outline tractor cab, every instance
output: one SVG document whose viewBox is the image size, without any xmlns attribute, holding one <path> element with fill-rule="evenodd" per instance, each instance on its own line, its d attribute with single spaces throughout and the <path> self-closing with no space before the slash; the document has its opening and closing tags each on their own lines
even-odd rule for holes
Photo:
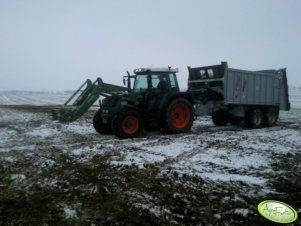
<svg viewBox="0 0 301 226">
<path fill-rule="evenodd" d="M 169 66 L 168 68 L 143 68 L 135 69 L 134 71 L 135 75 L 135 79 L 133 88 L 133 92 L 139 93 L 143 92 L 154 93 L 163 93 L 173 91 L 179 91 L 179 88 L 177 80 L 176 74 L 178 71 L 178 69 L 173 69 Z"/>
<path fill-rule="evenodd" d="M 173 69 L 170 67 L 166 68 L 143 68 L 135 69 L 134 72 L 135 75 L 128 75 L 128 81 L 129 83 L 130 78 L 134 78 L 134 82 L 129 99 L 133 99 L 137 103 L 139 103 L 138 106 L 145 111 L 151 110 L 152 111 L 157 109 L 161 109 L 166 99 L 174 93 L 179 92 L 179 87 L 176 75 L 179 69 Z M 128 84 L 128 88 L 130 85 Z"/>
</svg>

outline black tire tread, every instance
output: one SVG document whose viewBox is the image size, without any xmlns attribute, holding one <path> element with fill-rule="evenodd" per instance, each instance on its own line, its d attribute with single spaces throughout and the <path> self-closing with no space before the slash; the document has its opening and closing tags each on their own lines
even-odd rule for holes
<svg viewBox="0 0 301 226">
<path fill-rule="evenodd" d="M 93 125 L 96 131 L 101 134 L 109 134 L 111 133 L 111 129 L 110 124 L 104 124 L 102 118 L 102 109 L 99 109 L 95 114 L 93 118 Z"/>
<path fill-rule="evenodd" d="M 265 109 L 264 114 L 264 126 L 268 127 L 272 127 L 273 126 L 277 123 L 279 116 L 279 111 L 278 109 L 274 107 L 270 107 L 270 108 Z M 274 115 L 275 113 L 275 120 L 272 122 L 269 121 L 269 114 L 271 114 L 271 111 Z"/>
<path fill-rule="evenodd" d="M 245 117 L 244 122 L 245 122 L 245 126 L 250 129 L 257 129 L 263 127 L 264 115 L 262 110 L 258 108 L 254 108 L 249 110 L 245 113 Z M 255 114 L 259 114 L 261 118 L 261 123 L 258 125 L 254 124 L 254 120 Z"/>
<path fill-rule="evenodd" d="M 235 115 L 230 115 L 228 118 L 230 124 L 233 125 L 240 125 L 242 123 L 243 119 L 242 117 L 234 116 Z"/>
<path fill-rule="evenodd" d="M 219 110 L 219 111 L 213 113 L 212 116 L 212 122 L 217 126 L 226 126 L 228 124 L 229 120 L 229 116 L 227 112 L 228 111 L 223 110 Z"/>
</svg>

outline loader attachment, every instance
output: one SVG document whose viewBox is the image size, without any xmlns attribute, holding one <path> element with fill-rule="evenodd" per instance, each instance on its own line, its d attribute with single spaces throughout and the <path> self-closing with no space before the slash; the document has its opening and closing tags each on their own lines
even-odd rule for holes
<svg viewBox="0 0 301 226">
<path fill-rule="evenodd" d="M 94 104 L 97 99 L 101 96 L 115 95 L 121 92 L 129 91 L 129 89 L 124 87 L 103 83 L 102 78 L 97 78 L 93 84 L 90 79 L 87 79 L 71 97 L 65 102 L 61 109 L 55 110 L 52 111 L 52 115 L 53 119 L 62 122 L 69 122 L 74 121 L 80 117 Z"/>
</svg>

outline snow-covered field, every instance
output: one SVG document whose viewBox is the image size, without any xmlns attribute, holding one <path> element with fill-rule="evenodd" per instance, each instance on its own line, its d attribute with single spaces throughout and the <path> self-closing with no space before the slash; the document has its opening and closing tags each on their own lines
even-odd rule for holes
<svg viewBox="0 0 301 226">
<path fill-rule="evenodd" d="M 16 91 L 11 91 L 7 92 L 3 91 L 0 91 L 0 105 L 43 105 L 60 105 L 64 104 L 66 100 L 70 97 L 73 92 L 38 92 Z M 292 106 L 292 108 L 301 108 L 301 91 L 296 91 L 292 90 L 289 94 L 290 95 L 290 99 Z"/>
<path fill-rule="evenodd" d="M 5 106 L 0 107 L 0 192 L 0 222 L 19 223 L 52 223 L 51 219 L 60 224 L 96 225 L 103 224 L 164 224 L 217 225 L 266 225 L 270 223 L 259 215 L 256 208 L 258 203 L 267 199 L 274 199 L 286 202 L 292 206 L 300 213 L 301 208 L 301 94 L 296 92 L 289 97 L 293 108 L 290 112 L 281 112 L 279 121 L 276 127 L 253 130 L 248 130 L 241 126 L 215 127 L 208 116 L 196 120 L 190 134 L 166 135 L 159 132 L 146 133 L 141 139 L 118 140 L 112 135 L 99 135 L 94 131 L 91 121 L 94 111 L 90 111 L 78 121 L 67 124 L 62 124 L 52 120 L 49 113 L 29 106 L 20 108 Z M 70 94 L 46 93 L 0 93 L 0 105 L 40 105 L 63 104 Z"/>
<path fill-rule="evenodd" d="M 289 93 L 289 97 L 291 104 L 292 108 L 296 108 L 301 109 L 301 91 L 290 91 Z"/>
<path fill-rule="evenodd" d="M 32 92 L 12 91 L 8 92 L 0 91 L 0 105 L 60 105 L 64 104 L 67 99 L 71 96 L 71 92 L 52 92 L 54 93 L 46 92 Z"/>
</svg>

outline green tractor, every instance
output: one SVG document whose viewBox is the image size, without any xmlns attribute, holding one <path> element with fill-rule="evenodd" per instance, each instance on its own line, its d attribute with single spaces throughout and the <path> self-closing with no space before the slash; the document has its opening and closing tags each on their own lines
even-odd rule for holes
<svg viewBox="0 0 301 226">
<path fill-rule="evenodd" d="M 193 108 L 194 101 L 192 96 L 186 92 L 180 92 L 177 80 L 176 74 L 179 70 L 170 68 L 141 68 L 134 70 L 134 76 L 127 72 L 127 76 L 124 76 L 124 84 L 127 84 L 127 88 L 104 83 L 99 77 L 93 84 L 89 79 L 73 94 L 65 104 L 65 108 L 53 112 L 53 118 L 63 122 L 75 120 L 85 113 L 100 96 L 106 97 L 99 101 L 100 108 L 95 114 L 93 120 L 93 125 L 96 131 L 102 134 L 114 133 L 118 137 L 122 139 L 142 136 L 143 130 L 158 130 L 162 129 L 168 133 L 184 133 L 189 131 L 193 124 L 194 113 Z M 68 105 L 70 101 L 81 91 L 72 105 Z M 133 89 L 131 86 L 131 80 L 134 80 Z M 86 87 L 82 90 L 85 85 Z"/>
</svg>

